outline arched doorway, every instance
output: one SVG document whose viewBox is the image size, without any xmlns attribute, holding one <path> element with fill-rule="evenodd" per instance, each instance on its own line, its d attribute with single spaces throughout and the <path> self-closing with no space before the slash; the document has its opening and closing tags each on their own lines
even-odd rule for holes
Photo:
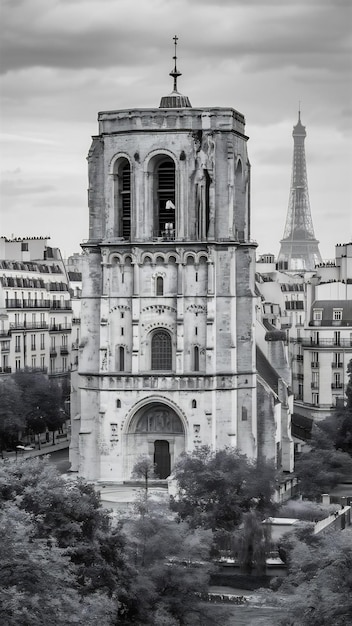
<svg viewBox="0 0 352 626">
<path fill-rule="evenodd" d="M 185 449 L 185 432 L 183 423 L 176 411 L 167 404 L 159 401 L 154 401 L 140 408 L 133 417 L 125 440 L 126 446 L 125 450 L 128 461 L 128 474 L 125 478 L 130 478 L 133 467 L 140 456 L 148 456 L 155 464 L 158 478 L 165 479 L 171 474 L 176 459 Z"/>
<path fill-rule="evenodd" d="M 154 463 L 156 467 L 155 472 L 158 478 L 163 479 L 167 478 L 170 475 L 171 471 L 170 446 L 169 441 L 165 440 L 155 440 L 154 445 Z"/>
</svg>

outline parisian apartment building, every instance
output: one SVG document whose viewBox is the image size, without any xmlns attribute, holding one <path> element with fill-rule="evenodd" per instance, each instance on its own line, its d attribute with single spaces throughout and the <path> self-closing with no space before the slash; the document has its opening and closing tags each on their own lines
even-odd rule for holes
<svg viewBox="0 0 352 626">
<path fill-rule="evenodd" d="M 67 377 L 71 369 L 72 332 L 73 324 L 73 301 L 70 290 L 69 277 L 59 249 L 49 246 L 50 240 L 46 237 L 10 238 L 0 237 L 0 375 L 10 374 L 25 368 L 46 372 L 50 376 L 58 378 Z"/>
<path fill-rule="evenodd" d="M 313 271 L 280 271 L 273 255 L 262 255 L 256 265 L 257 270 L 256 279 L 261 298 L 261 307 L 266 311 L 267 319 L 276 327 L 285 331 L 288 355 L 292 377 L 292 388 L 294 396 L 294 414 L 293 421 L 298 427 L 306 425 L 305 419 L 299 420 L 300 416 L 318 421 L 330 415 L 332 410 L 345 404 L 345 392 L 348 379 L 347 367 L 352 358 L 352 242 L 335 245 L 335 256 L 330 260 L 318 263 Z"/>
</svg>

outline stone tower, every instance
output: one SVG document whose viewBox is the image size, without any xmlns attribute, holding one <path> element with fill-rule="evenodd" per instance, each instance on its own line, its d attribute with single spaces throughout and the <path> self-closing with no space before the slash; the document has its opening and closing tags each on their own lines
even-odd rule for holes
<svg viewBox="0 0 352 626">
<path fill-rule="evenodd" d="M 89 480 L 122 481 L 130 478 L 133 466 L 139 455 L 146 454 L 156 463 L 159 478 L 167 478 L 179 454 L 205 444 L 215 449 L 227 446 L 237 447 L 251 458 L 257 457 L 256 379 L 254 324 L 255 295 L 254 286 L 256 244 L 250 241 L 249 168 L 244 116 L 232 108 L 193 108 L 188 99 L 177 91 L 178 73 L 175 59 L 173 93 L 162 98 L 159 108 L 118 110 L 98 113 L 99 133 L 93 139 L 88 157 L 89 177 L 89 240 L 82 245 L 86 261 L 83 275 L 81 349 L 79 369 L 80 409 L 74 422 L 70 456 L 73 469 Z"/>
<path fill-rule="evenodd" d="M 283 238 L 280 242 L 281 246 L 278 259 L 281 268 L 291 270 L 314 270 L 316 264 L 322 261 L 318 246 L 319 242 L 315 238 L 309 200 L 304 141 L 306 136 L 306 128 L 302 125 L 299 112 L 298 123 L 294 126 L 292 135 L 294 143 L 292 175 L 288 210 Z"/>
</svg>

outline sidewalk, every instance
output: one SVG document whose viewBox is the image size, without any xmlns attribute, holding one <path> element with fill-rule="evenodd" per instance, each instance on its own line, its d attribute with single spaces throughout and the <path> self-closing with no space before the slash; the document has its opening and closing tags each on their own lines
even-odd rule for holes
<svg viewBox="0 0 352 626">
<path fill-rule="evenodd" d="M 70 442 L 69 439 L 61 439 L 53 445 L 52 442 L 47 443 L 47 442 L 41 444 L 41 449 L 36 447 L 31 450 L 21 450 L 8 452 L 4 451 L 3 454 L 4 459 L 23 459 L 35 457 L 45 455 L 55 451 L 64 449 L 69 447 Z"/>
</svg>

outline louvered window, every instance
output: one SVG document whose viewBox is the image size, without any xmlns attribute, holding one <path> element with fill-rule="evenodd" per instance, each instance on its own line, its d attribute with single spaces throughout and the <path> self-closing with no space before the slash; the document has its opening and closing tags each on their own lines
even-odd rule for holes
<svg viewBox="0 0 352 626">
<path fill-rule="evenodd" d="M 131 174 L 129 162 L 122 168 L 121 177 L 121 214 L 122 222 L 121 233 L 124 238 L 129 239 L 131 234 Z"/>
<path fill-rule="evenodd" d="M 174 239 L 175 221 L 175 167 L 174 163 L 171 159 L 167 159 L 158 166 L 157 173 L 157 192 L 158 214 L 158 236 L 164 236 Z"/>
</svg>

